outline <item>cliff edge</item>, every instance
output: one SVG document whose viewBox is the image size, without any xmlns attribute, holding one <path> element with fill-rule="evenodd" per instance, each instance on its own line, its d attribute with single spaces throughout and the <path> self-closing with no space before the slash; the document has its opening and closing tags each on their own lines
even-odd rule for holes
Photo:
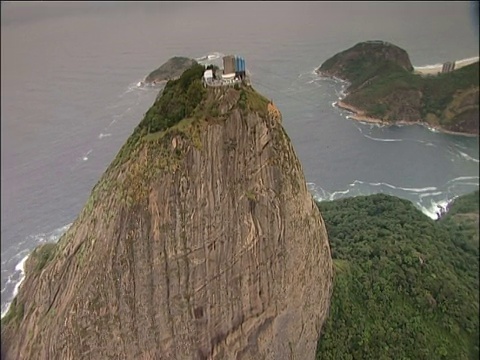
<svg viewBox="0 0 480 360">
<path fill-rule="evenodd" d="M 170 81 L 93 190 L 90 198 L 78 218 L 57 244 L 37 249 L 30 257 L 26 266 L 26 277 L 7 315 L 2 321 L 2 352 L 9 359 L 313 359 L 320 332 L 328 311 L 332 288 L 332 264 L 325 226 L 320 213 L 307 189 L 302 167 L 281 124 L 281 114 L 275 106 L 249 86 L 205 88 L 200 84 L 204 66 L 195 65 L 175 81 Z"/>
<path fill-rule="evenodd" d="M 317 70 L 319 74 L 348 81 L 347 95 L 337 105 L 354 113 L 354 119 L 363 121 L 387 124 L 422 124 L 442 131 L 466 135 L 479 135 L 479 62 L 475 63 L 447 73 L 423 76 L 415 73 L 406 51 L 390 43 L 379 41 L 366 41 L 358 44 L 333 56 L 322 64 Z"/>
</svg>

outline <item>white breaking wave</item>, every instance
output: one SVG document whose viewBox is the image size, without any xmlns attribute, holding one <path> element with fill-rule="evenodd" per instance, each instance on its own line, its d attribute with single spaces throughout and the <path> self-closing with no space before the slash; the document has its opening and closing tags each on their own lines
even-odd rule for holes
<svg viewBox="0 0 480 360">
<path fill-rule="evenodd" d="M 347 195 L 350 191 L 350 189 L 346 189 L 348 190 L 341 191 L 337 191 L 333 192 L 330 196 L 333 200 L 334 199 L 338 196 L 336 195 Z"/>
<path fill-rule="evenodd" d="M 439 133 L 441 132 L 437 129 L 426 125 L 424 126 L 430 131 L 434 133 Z"/>
<path fill-rule="evenodd" d="M 109 133 L 105 133 L 107 134 L 100 133 L 98 137 L 100 139 L 104 138 L 105 137 L 109 137 L 113 134 Z"/>
<path fill-rule="evenodd" d="M 153 91 L 158 91 L 158 89 L 163 87 L 164 86 L 166 82 L 161 82 L 156 84 L 154 83 L 149 83 L 145 82 L 145 78 L 141 79 L 143 80 L 133 82 L 128 85 L 127 88 L 122 94 L 118 95 L 119 100 L 120 99 L 124 97 L 130 93 L 134 92 L 138 93 L 139 92 L 145 92 L 155 90 Z"/>
<path fill-rule="evenodd" d="M 118 96 L 118 98 L 122 98 L 126 95 L 134 91 L 139 90 L 144 90 L 145 88 L 144 78 L 140 81 L 137 81 L 129 84 L 127 87 L 127 88 L 122 94 Z"/>
<path fill-rule="evenodd" d="M 420 210 L 431 219 L 436 220 L 446 211 L 448 204 L 461 195 L 479 189 L 478 177 L 472 176 L 455 178 L 449 181 L 440 187 L 431 186 L 420 188 L 403 187 L 390 184 L 383 182 L 365 182 L 360 180 L 356 180 L 348 185 L 347 189 L 340 189 L 333 192 L 330 192 L 311 182 L 307 183 L 307 187 L 316 201 L 330 201 L 342 198 L 369 195 L 382 193 L 399 197 L 410 201 Z"/>
<path fill-rule="evenodd" d="M 419 196 L 420 200 L 421 199 L 428 196 L 435 196 L 442 195 L 442 192 L 438 192 L 428 193 L 429 192 L 421 194 Z"/>
<path fill-rule="evenodd" d="M 451 184 L 453 182 L 459 182 L 465 180 L 476 180 L 474 179 L 479 180 L 479 176 L 465 176 L 461 177 L 458 177 L 450 180 L 445 184 Z M 477 185 L 478 185 L 478 181 L 477 181 Z"/>
<path fill-rule="evenodd" d="M 72 223 L 66 225 L 47 233 L 42 233 L 34 235 L 28 237 L 30 245 L 33 241 L 33 244 L 29 248 L 21 250 L 8 261 L 6 263 L 20 259 L 15 265 L 12 273 L 8 277 L 4 286 L 1 290 L 2 296 L 2 301 L 7 296 L 6 292 L 11 291 L 9 299 L 5 304 L 2 304 L 1 313 L 1 319 L 5 316 L 10 306 L 12 300 L 16 296 L 25 277 L 24 266 L 32 250 L 37 246 L 43 243 L 50 242 L 57 242 L 60 238 L 70 227 Z M 24 244 L 27 242 L 23 241 L 19 244 Z"/>
<path fill-rule="evenodd" d="M 360 124 L 364 126 L 368 126 L 370 129 L 377 128 L 384 128 L 388 126 L 382 123 L 375 123 L 367 122 L 359 120 L 355 120 L 354 124 Z M 357 126 L 356 127 L 363 136 L 366 136 L 362 130 L 361 127 Z M 353 119 L 353 115 L 349 114 L 344 117 L 347 119 Z M 369 137 L 373 140 L 380 139 L 378 138 L 377 138 Z M 349 110 L 344 110 L 347 111 Z"/>
<path fill-rule="evenodd" d="M 92 152 L 93 150 L 92 149 L 90 150 L 82 157 L 83 161 L 85 161 L 89 160 L 89 157 L 88 157 Z"/>
<path fill-rule="evenodd" d="M 311 182 L 307 182 L 306 184 L 308 189 L 312 195 L 314 199 L 318 201 L 322 201 L 331 200 L 331 194 L 315 184 L 316 183 Z"/>
<path fill-rule="evenodd" d="M 4 288 L 2 290 L 2 298 L 4 298 L 3 293 L 9 288 L 13 286 L 13 290 L 10 298 L 6 304 L 2 304 L 1 313 L 1 319 L 5 316 L 9 309 L 12 300 L 16 296 L 21 285 L 25 277 L 24 266 L 25 263 L 28 258 L 29 254 L 21 259 L 16 265 L 13 273 L 8 278 Z M 22 251 L 24 253 L 26 252 Z"/>
<path fill-rule="evenodd" d="M 109 127 L 116 123 L 117 121 L 121 116 L 119 115 L 114 115 L 112 120 L 108 126 Z"/>
<path fill-rule="evenodd" d="M 461 156 L 462 157 L 467 160 L 472 161 L 478 163 L 479 163 L 479 160 L 472 157 L 465 153 L 461 151 L 458 151 L 458 152 Z"/>
<path fill-rule="evenodd" d="M 434 191 L 438 189 L 435 187 L 415 188 L 407 188 L 396 186 L 386 183 L 382 182 L 376 183 L 369 183 L 358 180 L 355 180 L 353 184 L 365 184 L 373 186 L 385 186 L 391 188 L 391 189 L 400 190 L 418 193 L 421 192 L 430 191 Z"/>
<path fill-rule="evenodd" d="M 453 144 L 457 147 L 462 149 L 465 150 L 468 148 L 460 144 L 455 144 L 457 143 Z"/>
<path fill-rule="evenodd" d="M 438 146 L 433 143 L 425 141 L 418 140 L 418 142 L 424 144 L 425 146 L 436 147 Z"/>
<path fill-rule="evenodd" d="M 24 266 L 27 259 L 28 259 L 29 255 L 27 255 L 16 265 L 15 270 L 19 272 L 20 272 L 20 279 L 16 285 L 15 286 L 13 292 L 13 297 L 15 297 L 18 293 L 18 291 L 21 285 L 24 280 L 25 276 Z"/>
<path fill-rule="evenodd" d="M 428 206 L 419 206 L 423 213 L 433 220 L 437 220 L 440 216 L 441 213 L 445 212 L 448 207 L 448 206 L 456 197 L 449 199 L 437 202 L 436 202 L 432 200 Z"/>
<path fill-rule="evenodd" d="M 405 140 L 403 139 L 389 139 L 375 138 L 368 135 L 362 134 L 367 138 L 375 141 L 386 142 L 400 142 Z"/>
<path fill-rule="evenodd" d="M 429 141 L 414 139 L 403 138 L 399 139 L 389 138 L 379 138 L 375 137 L 365 134 L 361 127 L 356 128 L 361 132 L 364 137 L 374 141 L 387 142 L 396 142 L 409 141 L 419 143 L 429 147 L 437 147 L 437 145 Z M 457 149 L 453 150 L 447 148 L 446 151 L 453 155 L 459 155 L 463 157 L 467 160 L 478 162 L 478 160 L 471 157 L 467 154 L 463 153 Z M 361 121 L 357 121 L 355 122 L 370 127 L 370 129 L 377 128 L 383 128 L 390 126 L 382 123 L 373 123 Z M 399 125 L 395 125 L 395 127 L 401 127 L 406 126 L 401 124 Z M 352 115 L 347 115 L 347 118 L 350 119 Z"/>
<path fill-rule="evenodd" d="M 388 125 L 381 123 L 373 123 L 361 121 L 358 121 L 359 123 L 363 125 L 368 126 L 371 128 L 369 129 L 378 128 L 383 128 L 388 127 Z M 374 139 L 378 139 L 379 138 L 375 138 L 371 137 Z"/>
<path fill-rule="evenodd" d="M 331 201 L 342 198 L 349 197 L 357 196 L 363 194 L 355 193 L 351 190 L 353 189 L 339 190 L 332 193 L 325 190 L 319 186 L 312 182 L 307 182 L 307 188 L 310 192 L 315 200 L 320 202 L 323 201 Z M 349 194 L 349 196 L 346 195 Z"/>
</svg>

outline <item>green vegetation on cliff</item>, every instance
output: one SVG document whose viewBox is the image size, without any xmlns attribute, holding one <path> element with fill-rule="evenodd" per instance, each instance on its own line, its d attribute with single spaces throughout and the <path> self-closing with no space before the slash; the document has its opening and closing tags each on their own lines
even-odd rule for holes
<svg viewBox="0 0 480 360">
<path fill-rule="evenodd" d="M 433 126 L 438 126 L 446 130 L 478 134 L 479 118 L 479 62 L 475 63 L 456 70 L 450 73 L 446 73 L 433 76 L 423 76 L 414 73 L 407 53 L 402 49 L 388 43 L 374 42 L 364 42 L 337 54 L 323 63 L 317 72 L 330 76 L 335 76 L 350 82 L 347 97 L 342 101 L 365 112 L 365 115 L 391 122 L 402 121 L 413 122 L 424 121 Z"/>
<path fill-rule="evenodd" d="M 161 96 L 147 112 L 144 118 L 137 127 L 137 131 L 141 131 L 144 127 L 150 133 L 161 131 L 178 123 L 183 119 L 191 116 L 196 108 L 202 100 L 206 91 L 202 84 L 202 77 L 204 70 L 204 66 L 197 64 L 184 71 L 179 79 L 169 81 L 166 85 Z"/>
<path fill-rule="evenodd" d="M 438 221 L 433 221 L 423 214 L 408 201 L 381 194 L 318 203 L 328 231 L 335 271 L 334 289 L 330 313 L 318 344 L 317 359 L 479 359 L 479 265 L 478 232 L 476 243 L 472 242 L 475 232 L 474 225 L 456 221 L 455 217 L 465 213 L 476 214 L 478 224 L 478 192 L 460 198 L 452 205 L 450 213 Z"/>
<path fill-rule="evenodd" d="M 327 75 L 332 75 L 351 82 L 349 90 L 353 90 L 359 87 L 367 81 L 375 77 L 383 76 L 392 72 L 404 71 L 409 72 L 413 71 L 413 67 L 406 51 L 390 43 L 379 41 L 372 41 L 357 44 L 353 47 L 335 55 L 322 64 L 318 71 Z"/>
<path fill-rule="evenodd" d="M 208 119 L 214 121 L 223 119 L 232 108 L 237 107 L 243 112 L 249 111 L 266 115 L 268 100 L 248 85 L 239 84 L 234 87 L 229 86 L 212 88 L 203 86 L 202 77 L 205 70 L 204 65 L 195 64 L 182 73 L 178 79 L 168 81 L 165 87 L 127 141 L 121 149 L 111 166 L 117 166 L 126 160 L 140 139 L 151 138 L 159 138 L 166 132 L 173 130 L 185 130 L 180 132 L 185 133 L 187 128 L 193 128 L 202 121 Z M 227 104 L 231 108 L 220 111 L 220 104 Z"/>
<path fill-rule="evenodd" d="M 448 207 L 448 211 L 446 215 L 442 219 L 442 220 L 450 218 L 460 214 L 477 213 L 478 215 L 479 209 L 479 200 L 480 194 L 478 190 L 472 193 L 462 196 L 458 198 L 452 203 Z"/>
<path fill-rule="evenodd" d="M 169 80 L 161 93 L 157 98 L 152 106 L 147 112 L 142 120 L 137 126 L 132 134 L 120 150 L 110 167 L 114 167 L 124 162 L 129 157 L 137 143 L 148 134 L 164 131 L 180 123 L 182 120 L 192 116 L 200 103 L 205 99 L 206 91 L 202 84 L 202 77 L 204 70 L 204 66 L 196 64 L 183 72 L 181 76 L 175 80 Z"/>
</svg>

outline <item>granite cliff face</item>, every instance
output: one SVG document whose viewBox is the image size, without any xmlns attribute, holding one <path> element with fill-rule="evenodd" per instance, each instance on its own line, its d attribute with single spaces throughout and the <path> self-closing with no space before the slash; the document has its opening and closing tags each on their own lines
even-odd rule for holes
<svg viewBox="0 0 480 360">
<path fill-rule="evenodd" d="M 38 249 L 29 258 L 26 278 L 8 314 L 2 323 L 2 352 L 9 359 L 314 359 L 317 341 L 328 311 L 332 288 L 332 264 L 324 221 L 306 187 L 302 167 L 282 126 L 279 110 L 250 87 L 201 89 L 202 98 L 195 109 L 182 113 L 188 116 L 172 126 L 153 132 L 148 121 L 155 118 L 156 104 L 147 114 L 93 190 L 90 198 L 80 215 L 58 244 Z M 168 83 L 160 102 L 175 88 L 186 85 L 181 79 Z"/>
</svg>

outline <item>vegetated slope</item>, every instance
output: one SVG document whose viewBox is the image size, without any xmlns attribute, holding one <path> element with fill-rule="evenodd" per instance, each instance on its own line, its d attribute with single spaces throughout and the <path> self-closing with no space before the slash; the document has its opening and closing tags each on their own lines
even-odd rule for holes
<svg viewBox="0 0 480 360">
<path fill-rule="evenodd" d="M 468 249 L 471 248 L 479 250 L 479 202 L 480 194 L 478 190 L 470 194 L 459 197 L 452 203 L 448 207 L 448 212 L 442 217 L 441 222 L 443 223 L 451 229 L 460 233 L 452 238 L 455 242 L 457 238 L 461 240 L 458 246 L 463 246 Z M 465 243 L 461 242 L 464 238 L 467 242 Z"/>
<path fill-rule="evenodd" d="M 201 82 L 204 66 L 196 65 L 183 73 L 178 80 L 168 82 L 161 97 L 157 99 L 102 177 L 78 218 L 57 244 L 37 249 L 26 263 L 26 277 L 8 314 L 2 321 L 2 349 L 8 359 L 281 359 L 293 356 L 303 359 L 313 359 L 319 334 L 328 310 L 332 286 L 332 266 L 326 230 L 320 213 L 307 189 L 301 165 L 281 124 L 281 115 L 275 106 L 249 86 L 223 88 L 204 88 Z"/>
<path fill-rule="evenodd" d="M 184 57 L 180 57 L 176 56 L 171 58 L 157 69 L 153 71 L 145 78 L 145 82 L 148 83 L 158 82 L 171 80 L 176 79 L 185 71 L 197 63 L 194 59 Z"/>
<path fill-rule="evenodd" d="M 376 76 L 379 71 L 386 65 L 393 65 L 408 72 L 413 71 L 413 67 L 406 51 L 390 43 L 381 41 L 369 41 L 356 44 L 356 45 L 333 56 L 324 62 L 317 71 L 323 75 L 332 76 L 351 82 L 351 90 L 359 87 L 366 81 Z"/>
<path fill-rule="evenodd" d="M 434 76 L 423 76 L 413 73 L 413 68 L 406 52 L 392 44 L 379 42 L 363 42 L 337 54 L 323 63 L 317 71 L 326 76 L 334 76 L 349 81 L 348 93 L 343 102 L 365 112 L 365 115 L 385 121 L 394 123 L 398 121 L 415 122 L 425 122 L 432 126 L 451 131 L 472 134 L 478 134 L 479 126 L 479 63 L 474 63 L 451 72 Z"/>
<path fill-rule="evenodd" d="M 479 359 L 479 271 L 478 226 L 457 221 L 458 217 L 466 213 L 478 215 L 478 192 L 458 199 L 451 208 L 452 212 L 438 221 L 433 221 L 423 214 L 408 201 L 385 195 L 374 195 L 317 203 L 325 220 L 331 245 L 335 276 L 331 310 L 318 345 L 317 359 Z"/>
</svg>

